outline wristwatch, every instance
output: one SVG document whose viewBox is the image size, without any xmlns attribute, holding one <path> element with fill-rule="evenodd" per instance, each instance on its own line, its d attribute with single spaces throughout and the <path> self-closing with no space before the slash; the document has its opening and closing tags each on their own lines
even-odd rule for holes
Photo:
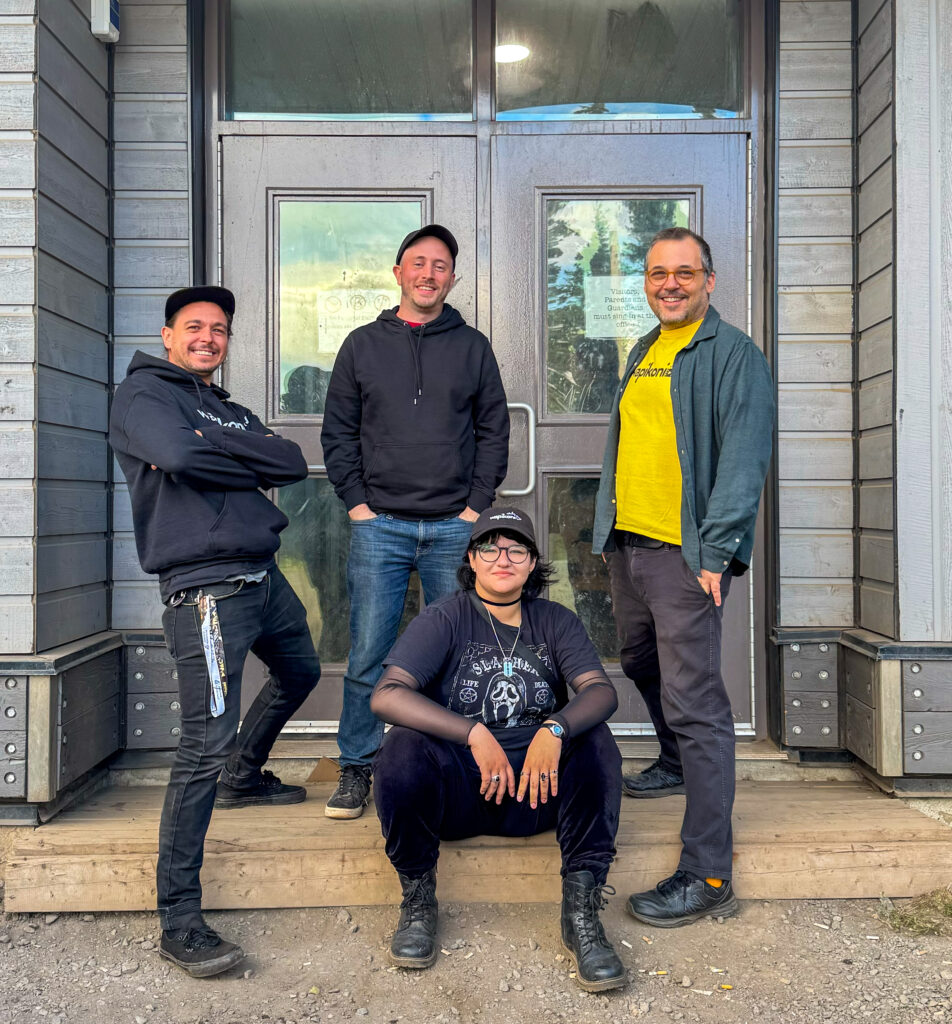
<svg viewBox="0 0 952 1024">
<path fill-rule="evenodd" d="M 561 740 L 565 735 L 565 730 L 563 726 L 557 722 L 551 721 L 543 722 L 543 728 L 547 729 L 555 737 Z"/>
</svg>

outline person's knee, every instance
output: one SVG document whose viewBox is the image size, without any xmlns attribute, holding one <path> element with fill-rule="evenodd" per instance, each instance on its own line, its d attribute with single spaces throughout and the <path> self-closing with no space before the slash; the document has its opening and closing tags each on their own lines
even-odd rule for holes
<svg viewBox="0 0 952 1024">
<path fill-rule="evenodd" d="M 646 643 L 631 647 L 624 647 L 620 654 L 620 662 L 623 673 L 640 689 L 656 684 L 659 674 L 659 668 L 656 648 L 653 643 Z"/>
<path fill-rule="evenodd" d="M 563 768 L 562 784 L 568 784 L 577 773 L 585 783 L 599 789 L 604 788 L 606 780 L 613 779 L 620 775 L 622 760 L 618 745 L 607 724 L 601 723 L 573 740 L 571 756 L 567 758 Z"/>
<path fill-rule="evenodd" d="M 237 748 L 236 738 L 233 734 L 230 738 L 210 743 L 207 737 L 202 740 L 188 738 L 183 735 L 176 753 L 176 767 L 179 771 L 186 770 L 191 781 L 205 781 L 217 778 L 231 756 Z"/>
<path fill-rule="evenodd" d="M 418 786 L 421 780 L 431 777 L 434 771 L 439 771 L 443 760 L 440 748 L 442 742 L 415 730 L 394 725 L 386 735 L 374 759 L 373 772 L 375 788 L 402 789 Z"/>
</svg>

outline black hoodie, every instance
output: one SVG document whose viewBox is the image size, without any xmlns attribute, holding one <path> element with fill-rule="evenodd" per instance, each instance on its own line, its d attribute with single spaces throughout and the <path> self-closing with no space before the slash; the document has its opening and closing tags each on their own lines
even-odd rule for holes
<svg viewBox="0 0 952 1024">
<path fill-rule="evenodd" d="M 465 323 L 458 311 L 446 304 L 438 319 L 412 329 L 391 310 L 382 311 L 376 321 L 358 328 L 346 338 L 337 356 L 327 394 L 321 439 L 328 477 L 348 510 L 365 501 L 373 510 L 413 519 L 438 519 L 460 513 L 467 505 L 479 513 L 492 504 L 495 491 L 507 473 L 509 417 L 499 370 L 487 337 Z"/>
<path fill-rule="evenodd" d="M 137 351 L 124 380 L 117 389 L 111 411 L 109 440 L 129 485 L 138 555 L 144 572 L 158 573 L 163 601 L 177 590 L 223 580 L 229 576 L 270 566 L 288 520 L 259 489 L 286 485 L 307 477 L 307 466 L 298 445 L 271 433 L 248 409 L 229 400 L 229 394 L 218 386 L 204 384 L 199 377 L 178 366 Z"/>
</svg>

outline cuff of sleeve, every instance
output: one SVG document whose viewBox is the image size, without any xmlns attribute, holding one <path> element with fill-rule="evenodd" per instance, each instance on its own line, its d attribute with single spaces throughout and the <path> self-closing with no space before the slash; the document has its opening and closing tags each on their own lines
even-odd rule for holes
<svg viewBox="0 0 952 1024">
<path fill-rule="evenodd" d="M 225 437 L 224 428 L 218 424 L 212 423 L 208 423 L 207 425 L 203 425 L 201 429 L 201 434 L 207 441 L 224 450 L 226 447 L 224 443 Z"/>
<path fill-rule="evenodd" d="M 733 551 L 725 551 L 707 547 L 702 547 L 701 554 L 701 568 L 710 572 L 722 573 L 728 568 L 734 556 Z"/>
<path fill-rule="evenodd" d="M 490 507 L 492 503 L 493 497 L 477 491 L 471 491 L 467 501 L 468 506 L 478 513 L 480 513 Z"/>
<path fill-rule="evenodd" d="M 360 504 L 366 503 L 367 499 L 364 487 L 360 484 L 356 484 L 344 491 L 341 495 L 341 499 L 345 505 L 345 509 L 349 510 Z"/>
</svg>

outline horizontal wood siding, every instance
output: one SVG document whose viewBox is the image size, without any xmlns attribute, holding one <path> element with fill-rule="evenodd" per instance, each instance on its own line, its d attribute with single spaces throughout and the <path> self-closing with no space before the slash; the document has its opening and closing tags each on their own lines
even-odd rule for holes
<svg viewBox="0 0 952 1024">
<path fill-rule="evenodd" d="M 780 0 L 778 208 L 778 370 L 780 610 L 779 626 L 847 626 L 853 624 L 853 404 L 852 389 L 853 359 L 852 96 L 851 3 L 833 2 Z"/>
<path fill-rule="evenodd" d="M 34 536 L 36 497 L 33 480 L 36 461 L 33 419 L 36 403 L 35 353 L 36 349 L 35 277 L 36 197 L 35 84 L 30 80 L 36 69 L 37 30 L 32 17 L 32 6 L 0 4 L 0 653 L 31 653 L 36 649 L 33 596 L 35 567 Z"/>
<path fill-rule="evenodd" d="M 894 180 L 893 142 L 893 0 L 885 0 L 861 10 L 857 57 L 858 93 L 857 156 L 857 351 L 855 385 L 857 392 L 857 518 L 859 557 L 856 573 L 859 594 L 858 625 L 893 638 L 897 635 L 895 591 L 895 541 L 893 529 L 894 349 L 894 231 L 893 208 Z"/>
<path fill-rule="evenodd" d="M 116 122 L 115 184 L 115 316 L 114 379 L 121 382 L 133 353 L 139 348 L 158 356 L 163 351 L 159 337 L 166 295 L 192 283 L 189 242 L 189 168 L 187 107 L 186 2 L 147 2 L 123 5 L 122 35 L 115 54 Z M 128 492 L 117 465 L 114 507 L 112 627 L 117 628 L 159 628 L 162 609 L 155 580 L 139 568 L 131 526 Z"/>
<path fill-rule="evenodd" d="M 38 461 L 35 584 L 37 650 L 44 650 L 100 631 L 107 627 L 107 546 L 109 541 L 106 508 L 109 325 L 108 318 L 108 66 L 106 48 L 89 33 L 89 0 L 38 0 L 38 180 L 36 253 L 37 309 L 37 439 L 44 454 Z"/>
</svg>

